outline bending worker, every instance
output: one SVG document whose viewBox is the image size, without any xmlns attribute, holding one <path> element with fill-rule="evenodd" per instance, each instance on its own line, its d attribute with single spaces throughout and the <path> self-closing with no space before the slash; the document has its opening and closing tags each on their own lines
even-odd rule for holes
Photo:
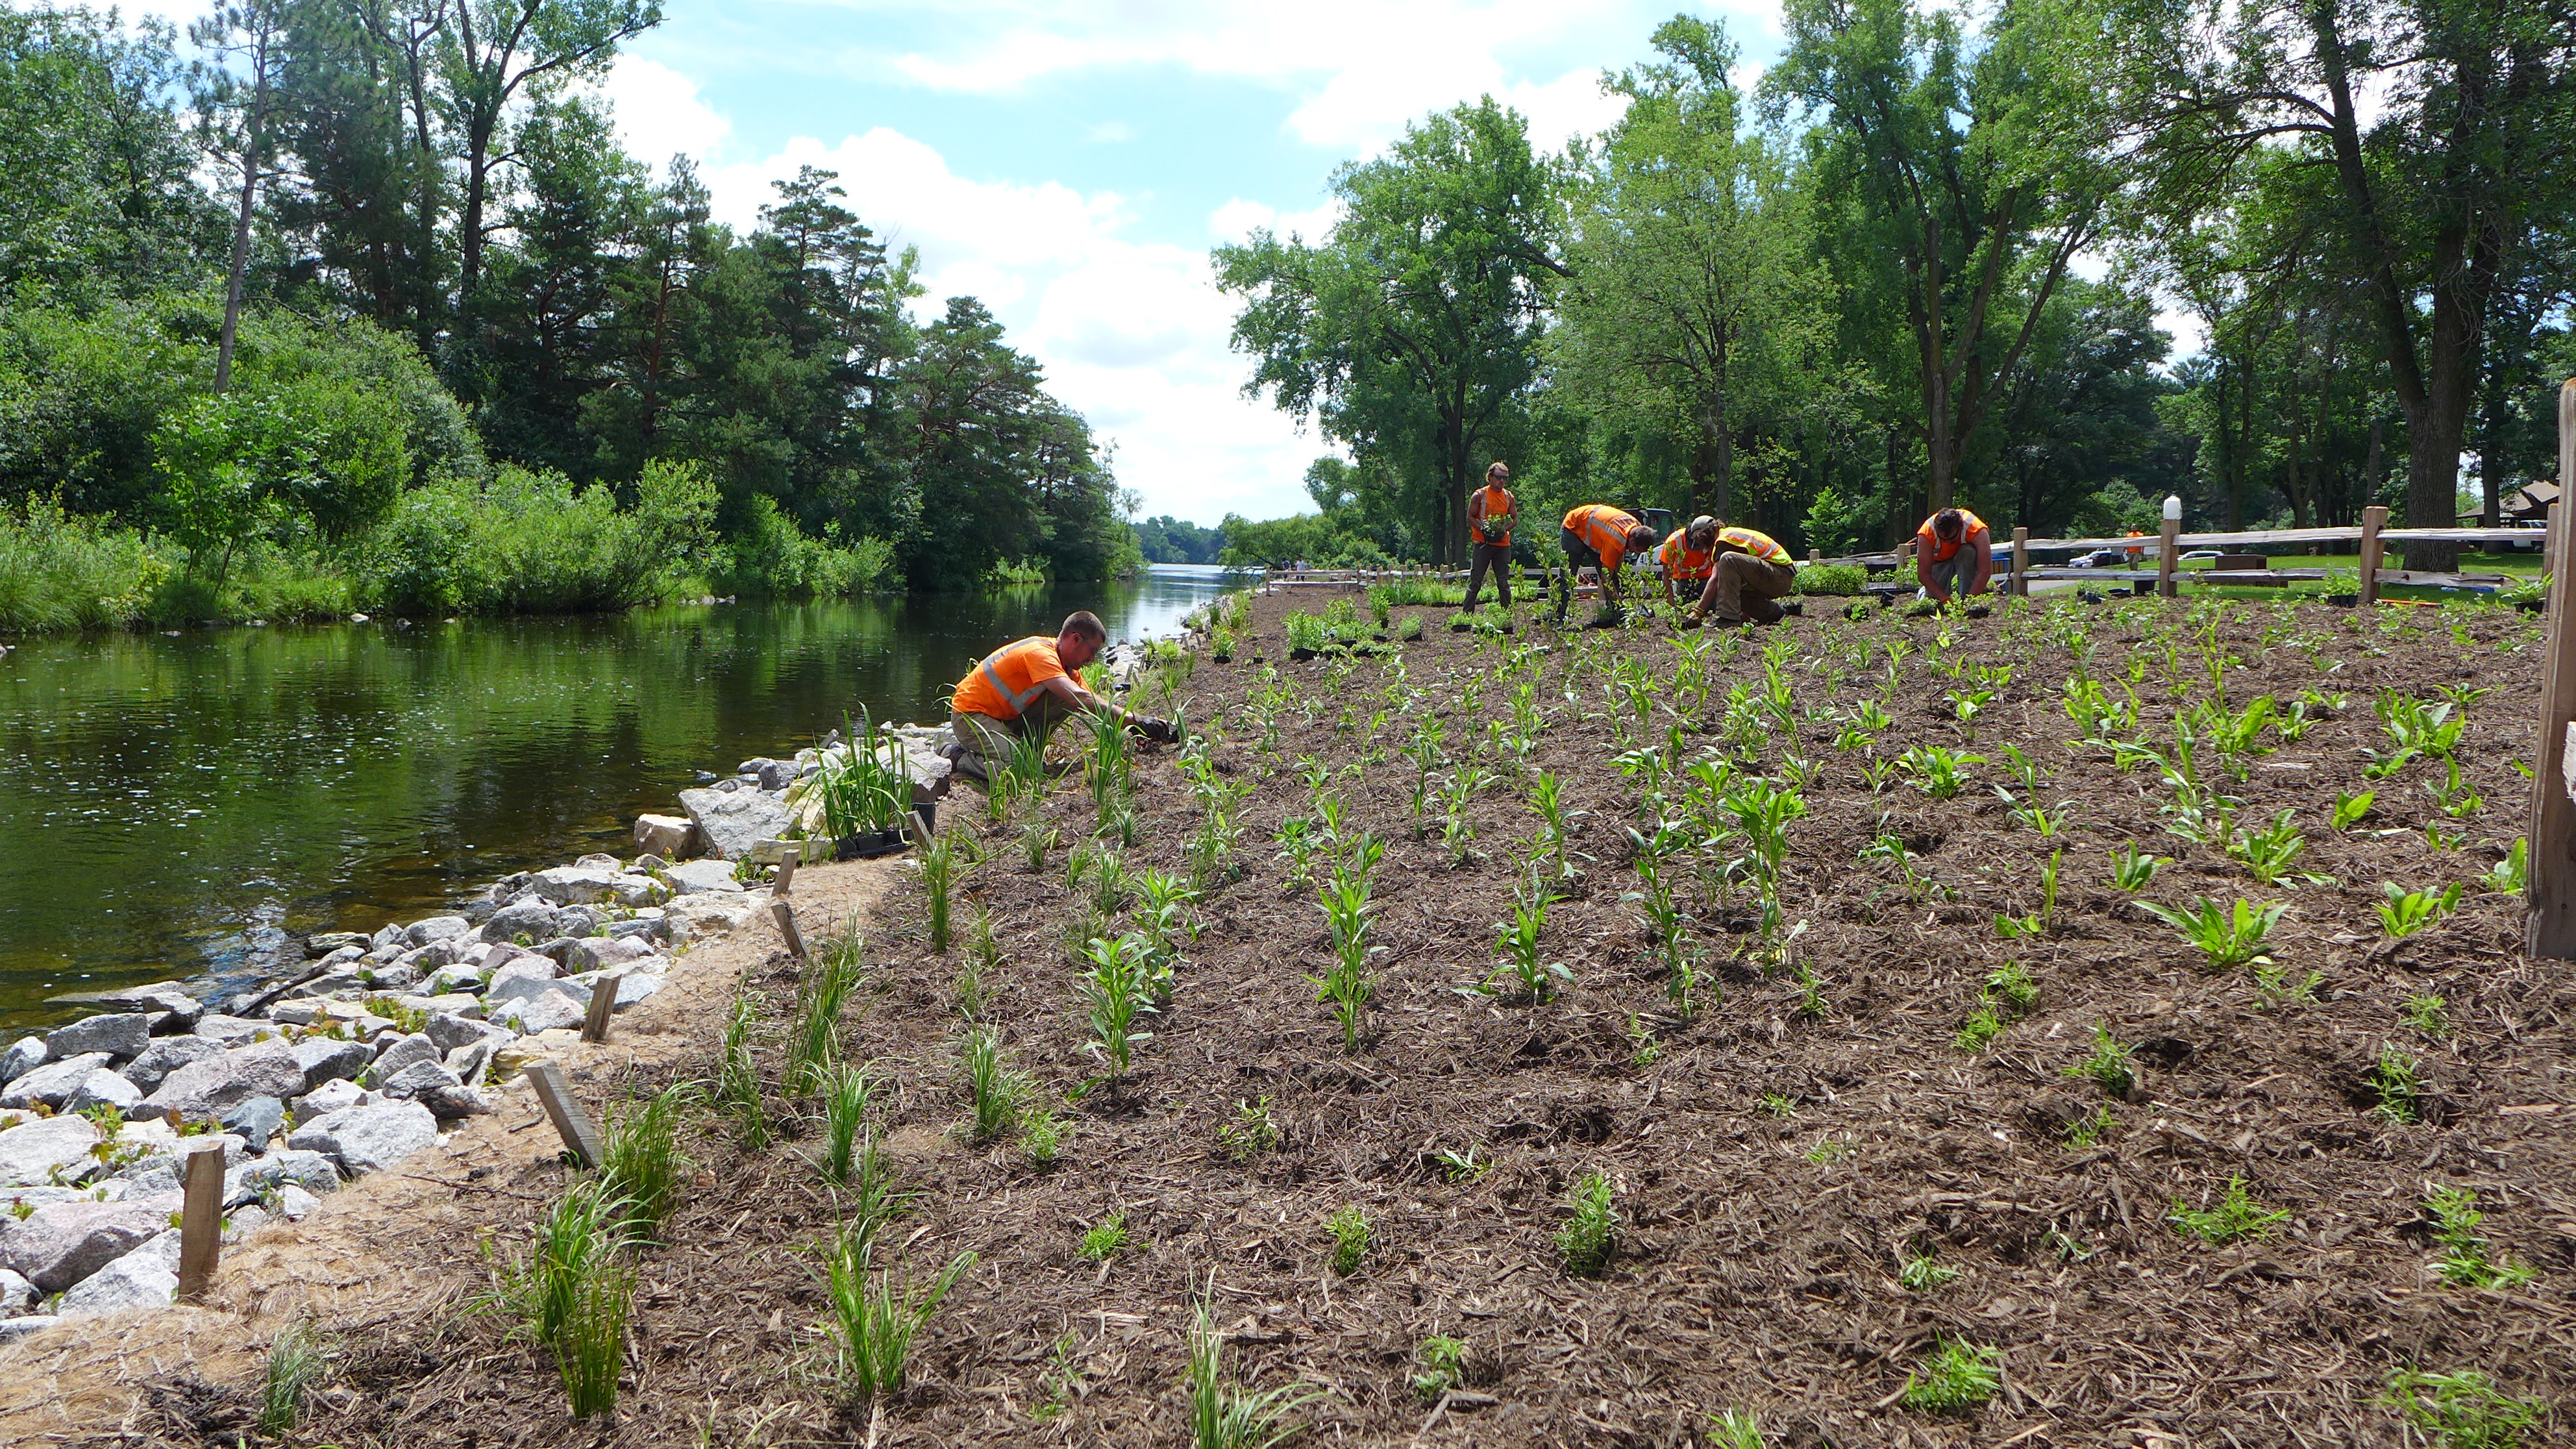
<svg viewBox="0 0 2576 1449">
<path fill-rule="evenodd" d="M 1474 613 L 1483 579 L 1490 569 L 1497 587 L 1500 606 L 1508 610 L 1511 604 L 1510 573 L 1511 535 L 1518 505 L 1507 486 L 1510 474 L 1507 465 L 1497 460 L 1489 466 L 1484 486 L 1468 497 L 1467 513 L 1472 549 L 1470 575 L 1463 612 Z"/>
<path fill-rule="evenodd" d="M 1918 528 L 1915 543 L 1915 560 L 1918 582 L 1934 601 L 1948 603 L 1955 592 L 1977 595 L 1986 592 L 1994 571 L 1992 534 L 1988 526 L 1971 511 L 1951 506 L 1935 513 Z"/>
<path fill-rule="evenodd" d="M 1569 561 L 1568 589 L 1558 597 L 1557 618 L 1564 619 L 1571 598 L 1573 577 L 1580 570 L 1594 570 L 1599 581 L 1602 599 L 1616 606 L 1620 590 L 1618 577 L 1622 562 L 1630 553 L 1642 557 L 1657 544 L 1653 530 L 1623 511 L 1606 504 L 1589 504 L 1573 508 L 1563 519 L 1561 540 Z"/>
<path fill-rule="evenodd" d="M 1073 673 L 1096 658 L 1106 642 L 1105 627 L 1091 611 L 1079 611 L 1066 617 L 1057 636 L 1029 636 L 996 649 L 971 670 L 953 691 L 951 726 L 956 743 L 955 768 L 978 779 L 988 781 L 997 765 L 1007 765 L 1023 741 L 1040 751 L 1057 724 L 1075 714 L 1106 715 L 1152 739 L 1169 742 L 1177 733 L 1167 721 L 1137 715 L 1090 692 Z"/>
<path fill-rule="evenodd" d="M 1711 619 L 1721 624 L 1777 623 L 1786 611 L 1775 601 L 1788 595 L 1795 589 L 1795 564 L 1786 549 L 1765 533 L 1749 528 L 1719 526 L 1710 547 L 1714 558 L 1707 584 L 1689 617 Z"/>
<path fill-rule="evenodd" d="M 1710 576 L 1713 560 L 1712 546 L 1718 531 L 1716 520 L 1704 515 L 1693 519 L 1685 527 L 1674 530 L 1658 548 L 1655 556 L 1662 569 L 1664 593 L 1669 607 L 1683 608 L 1682 598 L 1686 596 L 1695 600 Z M 1677 591 L 1677 585 L 1689 586 Z"/>
</svg>

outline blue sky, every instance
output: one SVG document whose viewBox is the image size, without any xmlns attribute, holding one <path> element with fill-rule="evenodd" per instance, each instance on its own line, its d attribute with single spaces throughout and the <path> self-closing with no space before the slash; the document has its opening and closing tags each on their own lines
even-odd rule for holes
<svg viewBox="0 0 2576 1449">
<path fill-rule="evenodd" d="M 1054 392 L 1090 418 L 1146 509 L 1212 524 L 1230 510 L 1261 518 L 1304 509 L 1303 469 L 1327 444 L 1266 404 L 1239 396 L 1247 361 L 1226 347 L 1232 309 L 1209 282 L 1207 248 L 1261 224 L 1313 233 L 1329 223 L 1327 180 L 1336 164 L 1375 153 L 1410 119 L 1489 92 L 1525 111 L 1543 147 L 1605 124 L 1616 111 L 1597 91 L 1601 69 L 1635 63 L 1674 4 L 1386 3 L 1019 3 L 973 0 L 929 6 L 858 0 L 669 1 L 664 26 L 635 42 L 602 84 L 634 152 L 655 162 L 682 150 L 701 161 L 726 219 L 749 225 L 773 181 L 808 163 L 838 169 L 854 210 L 895 244 L 921 248 L 927 312 L 959 292 L 980 296 L 1047 369 Z M 1755 65 L 1777 52 L 1776 7 L 1699 11 L 1725 21 Z"/>
</svg>

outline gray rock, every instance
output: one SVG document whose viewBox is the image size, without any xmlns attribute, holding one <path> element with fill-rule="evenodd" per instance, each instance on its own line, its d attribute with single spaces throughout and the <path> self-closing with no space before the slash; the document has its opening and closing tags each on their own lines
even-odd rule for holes
<svg viewBox="0 0 2576 1449">
<path fill-rule="evenodd" d="M 287 1183 L 276 1189 L 279 1213 L 290 1221 L 299 1221 L 320 1205 L 320 1199 L 312 1193 L 292 1183 Z"/>
<path fill-rule="evenodd" d="M 381 951 L 397 946 L 403 942 L 407 928 L 399 924 L 389 923 L 376 931 L 369 939 L 369 951 Z"/>
<path fill-rule="evenodd" d="M 158 1087 L 170 1072 L 188 1063 L 220 1055 L 225 1048 L 211 1037 L 190 1034 L 155 1040 L 143 1053 L 125 1067 L 123 1074 L 141 1091 L 147 1094 Z"/>
<path fill-rule="evenodd" d="M 48 1063 L 0 1087 L 0 1108 L 24 1108 L 40 1102 L 49 1107 L 58 1108 L 92 1071 L 108 1065 L 111 1057 L 105 1052 L 92 1052 Z"/>
<path fill-rule="evenodd" d="M 44 1205 L 22 1221 L 0 1214 L 0 1264 L 20 1274 L 48 1293 L 60 1293 L 169 1227 L 166 1213 L 123 1204 L 73 1201 Z"/>
<path fill-rule="evenodd" d="M 448 1053 L 442 1064 L 462 1082 L 468 1085 L 480 1084 L 488 1072 L 494 1055 L 514 1035 L 505 1029 L 496 1029 L 496 1036 L 481 1038 L 463 1045 Z"/>
<path fill-rule="evenodd" d="M 347 1107 L 363 1105 L 376 1100 L 374 1095 L 352 1080 L 342 1079 L 326 1084 L 289 1105 L 292 1125 L 299 1126 L 312 1119 Z"/>
<path fill-rule="evenodd" d="M 481 935 L 486 942 L 542 941 L 564 934 L 559 907 L 541 896 L 532 895 L 499 909 L 481 928 Z"/>
<path fill-rule="evenodd" d="M 560 987 L 554 962 L 545 958 L 528 958 L 522 957 L 497 971 L 484 996 L 486 1015 L 494 1020 L 504 1020 L 508 1003 L 529 999 Z M 586 988 L 576 988 L 581 1004 L 586 1006 L 588 993 Z"/>
<path fill-rule="evenodd" d="M 309 952 L 320 953 L 326 956 L 340 950 L 364 951 L 371 944 L 369 935 L 352 932 L 330 932 L 311 935 L 306 938 L 306 948 Z"/>
<path fill-rule="evenodd" d="M 599 980 L 612 976 L 617 977 L 617 993 L 612 1007 L 620 1009 L 636 1004 L 661 988 L 668 963 L 664 958 L 650 957 L 626 965 L 567 979 L 558 985 L 580 986 L 594 996 Z"/>
<path fill-rule="evenodd" d="M 105 1265 L 66 1291 L 56 1305 L 57 1317 L 65 1321 L 123 1311 L 166 1308 L 173 1302 L 178 1284 L 177 1269 L 182 1235 L 166 1230 Z"/>
<path fill-rule="evenodd" d="M 377 1056 L 366 1078 L 369 1085 L 374 1086 L 381 1084 L 408 1067 L 420 1063 L 436 1063 L 443 1059 L 444 1053 L 433 1038 L 424 1033 L 416 1033 L 396 1039 Z"/>
<path fill-rule="evenodd" d="M 535 874 L 530 888 L 548 901 L 558 905 L 588 904 L 608 901 L 616 898 L 622 886 L 622 872 L 614 866 L 605 868 L 556 867 Z"/>
<path fill-rule="evenodd" d="M 254 1203 L 226 1213 L 221 1236 L 222 1242 L 229 1245 L 248 1237 L 270 1221 L 270 1214 L 261 1204 Z"/>
<path fill-rule="evenodd" d="M 516 1035 L 505 1029 L 450 1013 L 441 1013 L 430 1017 L 422 1031 L 434 1044 L 451 1057 L 457 1051 L 473 1043 L 490 1040 L 505 1043 Z"/>
<path fill-rule="evenodd" d="M 680 859 L 690 854 L 695 841 L 695 826 L 688 818 L 645 813 L 636 819 L 633 830 L 634 845 L 639 852 L 669 859 Z"/>
<path fill-rule="evenodd" d="M 290 1147 L 321 1152 L 337 1158 L 352 1176 L 381 1169 L 437 1142 L 436 1118 L 427 1108 L 413 1101 L 351 1107 L 315 1119 L 296 1129 L 289 1139 Z"/>
<path fill-rule="evenodd" d="M 47 1184 L 57 1170 L 68 1173 L 95 1163 L 91 1149 L 102 1137 L 97 1127 L 86 1119 L 75 1116 L 59 1116 L 27 1122 L 0 1132 L 0 1186 Z"/>
<path fill-rule="evenodd" d="M 47 1033 L 46 1044 L 49 1058 L 62 1058 L 94 1052 L 104 1053 L 115 1059 L 124 1060 L 140 1055 L 150 1044 L 150 1016 L 140 1013 L 124 1013 L 91 1017 Z"/>
<path fill-rule="evenodd" d="M 36 1290 L 28 1279 L 12 1270 L 0 1268 L 0 1317 L 12 1317 L 24 1314 L 32 1308 L 37 1297 Z"/>
<path fill-rule="evenodd" d="M 133 1108 L 142 1100 L 143 1094 L 124 1076 L 103 1066 L 89 1073 L 64 1101 L 63 1109 L 66 1113 L 81 1114 L 102 1106 L 114 1107 L 120 1114 Z"/>
<path fill-rule="evenodd" d="M 285 1099 L 305 1092 L 305 1072 L 292 1045 L 282 1040 L 269 1040 L 227 1051 L 223 1056 L 190 1063 L 173 1070 L 141 1105 L 146 1111 L 202 1117 L 215 1117 L 225 1109 L 259 1095 Z"/>
<path fill-rule="evenodd" d="M 733 864 L 723 860 L 695 860 L 672 866 L 664 873 L 679 894 L 716 893 L 740 893 L 744 888 L 735 877 Z"/>
<path fill-rule="evenodd" d="M 460 962 L 442 968 L 430 974 L 422 983 L 421 989 L 432 994 L 477 993 L 483 989 L 483 968 L 473 963 Z"/>
<path fill-rule="evenodd" d="M 762 762 L 756 773 L 761 790 L 772 792 L 783 791 L 799 777 L 797 767 L 791 762 L 771 760 Z"/>
<path fill-rule="evenodd" d="M 434 1089 L 461 1085 L 460 1078 L 438 1061 L 414 1061 L 383 1078 L 376 1090 L 384 1097 L 395 1100 L 408 1100 Z"/>
<path fill-rule="evenodd" d="M 260 1199 L 264 1194 L 283 1194 L 288 1188 L 300 1188 L 311 1194 L 326 1194 L 337 1190 L 342 1178 L 330 1158 L 317 1151 L 290 1147 L 229 1169 L 225 1179 L 225 1204 L 228 1209 Z"/>
<path fill-rule="evenodd" d="M 650 943 L 629 938 L 596 937 L 582 940 L 570 953 L 569 964 L 575 972 L 591 972 L 623 966 L 653 954 Z"/>
<path fill-rule="evenodd" d="M 188 1157 L 221 1148 L 229 1165 L 247 1156 L 244 1139 L 235 1133 L 197 1134 L 181 1140 L 176 1150 L 163 1152 L 134 1165 L 120 1185 L 123 1189 L 122 1201 L 139 1205 L 151 1205 L 167 1200 L 174 1211 L 181 1199 Z"/>
<path fill-rule="evenodd" d="M 43 1038 L 29 1036 L 19 1039 L 0 1053 L 0 1083 L 4 1083 L 25 1075 L 44 1063 L 48 1054 Z"/>
<path fill-rule="evenodd" d="M 284 1103 L 277 1097 L 262 1096 L 248 1099 L 225 1110 L 220 1119 L 225 1129 L 240 1136 L 249 1152 L 256 1154 L 264 1151 L 272 1137 L 284 1126 L 286 1115 Z"/>
<path fill-rule="evenodd" d="M 469 1116 L 486 1115 L 494 1111 L 488 1095 L 479 1089 L 469 1085 L 436 1087 L 421 1093 L 416 1099 L 442 1121 L 455 1121 Z"/>
<path fill-rule="evenodd" d="M 366 1045 L 359 1042 L 315 1037 L 293 1043 L 293 1053 L 304 1074 L 302 1091 L 310 1091 L 332 1081 L 356 1077 L 373 1063 L 376 1054 Z"/>
<path fill-rule="evenodd" d="M 275 1022 L 262 1019 L 211 1014 L 199 1019 L 193 1034 L 213 1040 L 228 1048 L 244 1045 L 264 1035 L 274 1037 L 278 1035 Z"/>
<path fill-rule="evenodd" d="M 587 1015 L 587 999 L 577 1001 L 558 988 L 565 983 L 556 983 L 533 998 L 515 999 L 496 1010 L 495 1018 L 527 1034 L 579 1025 Z"/>
<path fill-rule="evenodd" d="M 661 921 L 659 917 L 645 918 L 640 916 L 632 919 L 608 922 L 603 929 L 604 937 L 612 939 L 623 939 L 632 938 L 649 942 L 657 936 Z"/>
<path fill-rule="evenodd" d="M 55 1326 L 61 1321 L 55 1315 L 29 1315 L 19 1317 L 0 1319 L 0 1344 L 9 1343 Z"/>
<path fill-rule="evenodd" d="M 329 952 L 318 961 L 312 974 L 318 975 L 341 969 L 364 958 L 366 951 L 363 946 L 352 944 Z"/>
<path fill-rule="evenodd" d="M 778 836 L 790 825 L 790 812 L 776 797 L 758 790 L 687 790 L 680 792 L 680 804 L 697 828 L 709 854 L 730 861 L 748 856 L 757 841 Z"/>
<path fill-rule="evenodd" d="M 412 924 L 405 933 L 405 938 L 410 945 L 417 947 L 466 935 L 472 930 L 471 923 L 461 916 L 437 916 Z"/>
</svg>

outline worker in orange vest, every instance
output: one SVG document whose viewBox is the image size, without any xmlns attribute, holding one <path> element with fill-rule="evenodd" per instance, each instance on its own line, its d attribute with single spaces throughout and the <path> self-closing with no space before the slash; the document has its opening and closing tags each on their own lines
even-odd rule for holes
<svg viewBox="0 0 2576 1449">
<path fill-rule="evenodd" d="M 1079 611 L 1066 617 L 1057 636 L 1031 636 L 1001 646 L 978 663 L 953 690 L 951 723 L 956 769 L 988 781 L 997 762 L 1007 763 L 1025 740 L 1041 750 L 1057 724 L 1075 714 L 1105 714 L 1153 739 L 1170 743 L 1178 733 L 1167 721 L 1134 714 L 1090 692 L 1075 675 L 1106 645 L 1106 628 L 1093 612 Z"/>
<path fill-rule="evenodd" d="M 1620 591 L 1619 578 L 1620 566 L 1629 555 L 1644 557 L 1656 544 L 1655 532 L 1631 515 L 1608 504 L 1586 504 L 1569 511 L 1563 518 L 1561 541 L 1568 558 L 1568 586 L 1558 597 L 1557 618 L 1563 621 L 1570 603 L 1572 586 L 1577 571 L 1592 570 L 1600 581 L 1601 597 L 1616 607 Z"/>
<path fill-rule="evenodd" d="M 1474 613 L 1483 580 L 1489 570 L 1495 579 L 1501 608 L 1510 609 L 1510 554 L 1517 503 L 1507 486 L 1510 474 L 1506 464 L 1498 460 L 1489 466 L 1485 484 L 1469 497 L 1467 507 L 1472 559 L 1463 612 Z"/>
<path fill-rule="evenodd" d="M 1685 595 L 1695 601 L 1711 573 L 1714 557 L 1712 546 L 1718 531 L 1717 520 L 1703 514 L 1666 537 L 1655 554 L 1662 571 L 1664 592 L 1669 606 L 1682 609 Z M 1689 588 L 1677 591 L 1676 584 L 1689 584 Z"/>
<path fill-rule="evenodd" d="M 1710 546 L 1713 560 L 1707 584 L 1688 616 L 1695 620 L 1705 618 L 1721 625 L 1776 624 L 1787 612 L 1775 601 L 1787 597 L 1795 589 L 1795 563 L 1786 549 L 1767 534 L 1747 527 L 1725 527 L 1720 519 Z"/>
<path fill-rule="evenodd" d="M 1986 592 L 1993 574 L 1993 542 L 1990 528 L 1971 511 L 1953 506 L 1937 511 L 1919 526 L 1915 541 L 1915 563 L 1919 584 L 1934 601 L 1947 603 L 1956 591 L 1972 595 Z"/>
</svg>

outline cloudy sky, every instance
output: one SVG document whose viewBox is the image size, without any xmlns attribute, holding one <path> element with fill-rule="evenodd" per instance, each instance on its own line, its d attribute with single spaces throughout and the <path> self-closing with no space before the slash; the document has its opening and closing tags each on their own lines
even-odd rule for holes
<svg viewBox="0 0 2576 1449">
<path fill-rule="evenodd" d="M 605 84 L 633 152 L 652 161 L 685 151 L 703 164 L 724 220 L 750 225 L 774 181 L 809 163 L 838 171 L 853 208 L 895 246 L 918 246 L 932 314 L 953 294 L 979 296 L 1047 370 L 1053 390 L 1113 443 L 1120 480 L 1143 495 L 1146 510 L 1212 524 L 1229 510 L 1260 518 L 1304 509 L 1303 469 L 1327 445 L 1266 404 L 1241 396 L 1248 361 L 1227 348 L 1231 308 L 1211 283 L 1206 249 L 1261 224 L 1313 233 L 1329 221 L 1326 180 L 1335 164 L 1378 151 L 1409 119 L 1489 92 L 1526 113 L 1542 146 L 1605 124 L 1616 112 L 1598 93 L 1601 69 L 1634 63 L 1676 2 L 1569 5 L 1522 0 L 1338 0 L 1251 4 L 1230 0 L 907 0 L 666 0 L 666 23 L 631 46 Z M 1755 63 L 1777 52 L 1776 5 L 1759 0 L 1743 10 L 1714 9 Z"/>
</svg>

